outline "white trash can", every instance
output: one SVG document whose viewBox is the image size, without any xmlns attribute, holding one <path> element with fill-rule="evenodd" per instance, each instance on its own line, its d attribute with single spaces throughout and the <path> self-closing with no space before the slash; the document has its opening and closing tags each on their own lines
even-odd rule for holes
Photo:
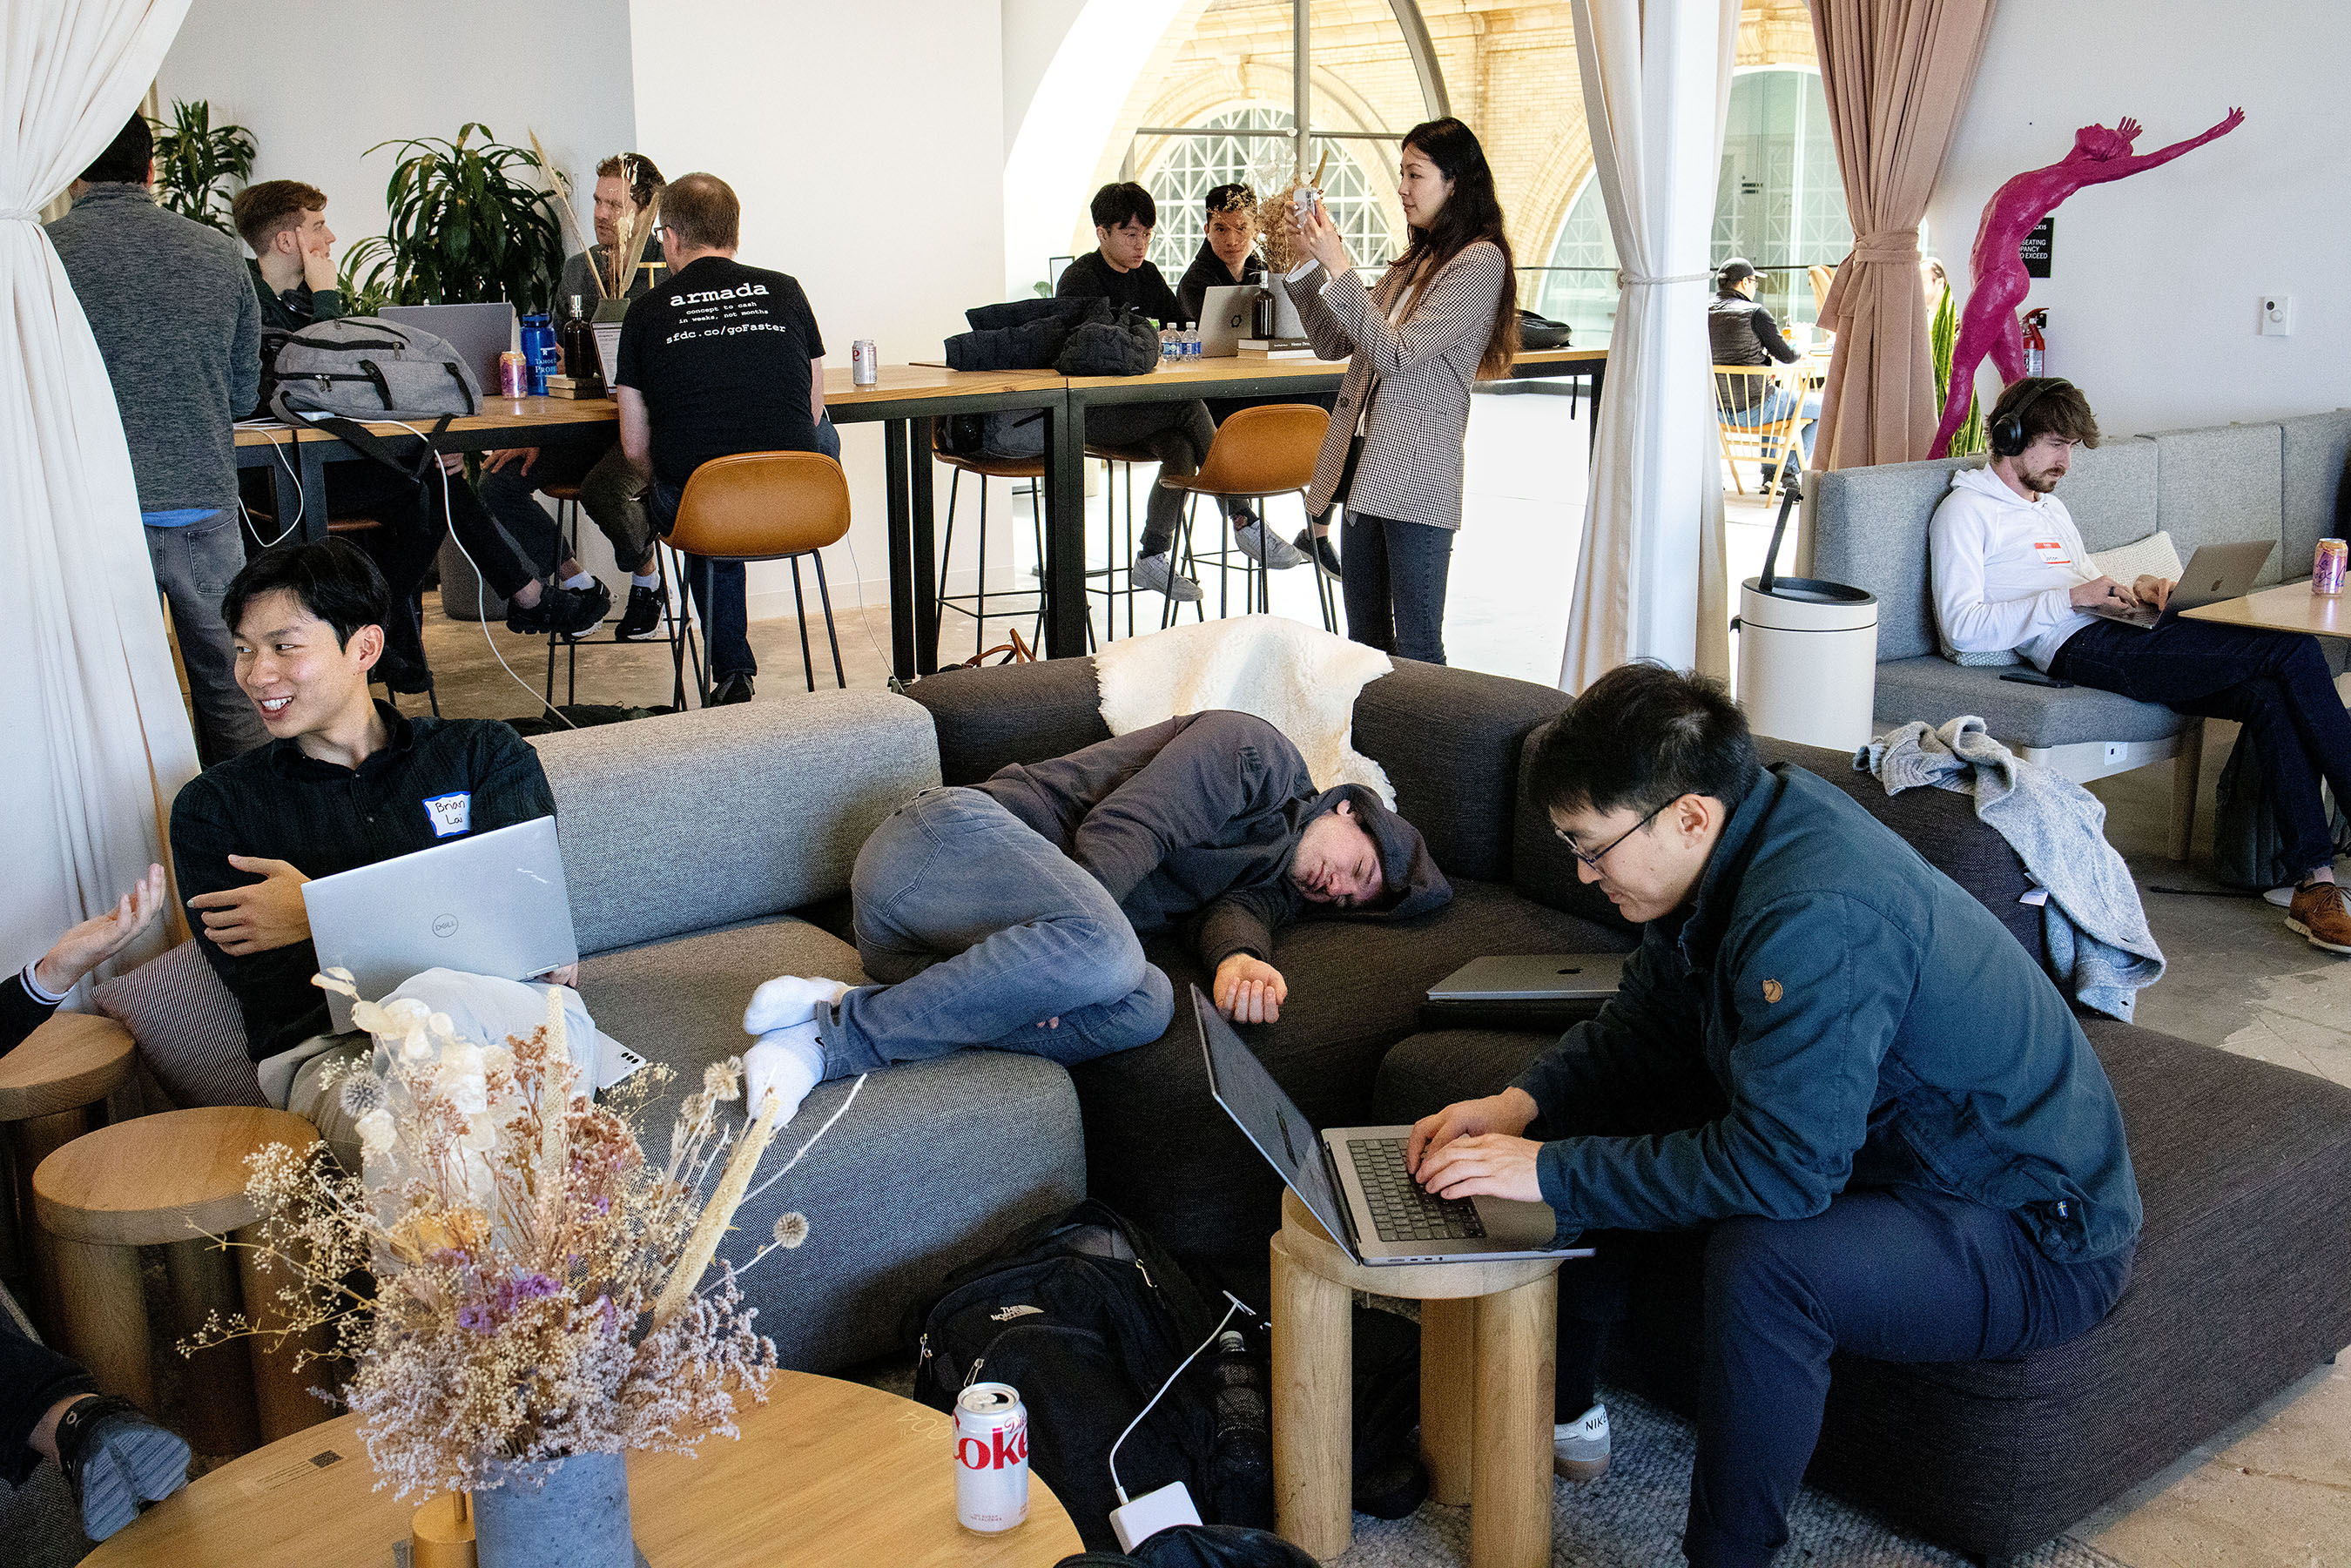
<svg viewBox="0 0 2351 1568">
<path fill-rule="evenodd" d="M 1874 595 L 1861 589 L 1816 580 L 1775 576 L 1765 589 L 1762 579 L 1750 578 L 1741 585 L 1738 695 L 1753 732 L 1797 744 L 1848 752 L 1867 743 L 1874 734 L 1874 701 L 1878 604 Z"/>
</svg>

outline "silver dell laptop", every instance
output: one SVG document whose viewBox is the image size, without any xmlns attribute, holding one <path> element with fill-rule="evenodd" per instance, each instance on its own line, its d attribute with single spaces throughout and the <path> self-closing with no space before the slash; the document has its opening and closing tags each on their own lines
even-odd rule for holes
<svg viewBox="0 0 2351 1568">
<path fill-rule="evenodd" d="M 1425 1192 L 1405 1170 L 1404 1155 L 1410 1126 L 1338 1128 L 1316 1134 L 1296 1106 L 1196 985 L 1190 990 L 1213 1095 L 1337 1243 L 1360 1263 L 1374 1266 L 1517 1259 L 1590 1257 L 1593 1249 L 1556 1246 L 1556 1216 L 1544 1203 L 1486 1197 L 1446 1200 Z"/>
<path fill-rule="evenodd" d="M 1431 1003 L 1605 1001 L 1619 990 L 1625 959 L 1622 955 L 1536 955 L 1484 956 L 1474 960 L 1445 977 L 1427 992 Z"/>
<path fill-rule="evenodd" d="M 576 961 L 579 956 L 553 816 L 473 835 L 305 883 L 303 893 L 319 967 L 347 968 L 362 997 L 378 999 L 423 970 L 440 967 L 514 979 L 528 979 Z M 428 813 L 455 832 L 470 803 L 458 795 L 425 801 Z M 333 1027 L 338 1033 L 353 1030 L 350 999 L 328 992 Z"/>
</svg>

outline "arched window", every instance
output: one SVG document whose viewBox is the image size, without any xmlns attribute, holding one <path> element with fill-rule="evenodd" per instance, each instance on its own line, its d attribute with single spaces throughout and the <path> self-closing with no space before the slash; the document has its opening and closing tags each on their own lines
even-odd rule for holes
<svg viewBox="0 0 2351 1568">
<path fill-rule="evenodd" d="M 1295 122 L 1290 110 L 1258 105 L 1222 111 L 1198 121 L 1201 128 L 1245 132 L 1282 132 L 1280 136 L 1238 134 L 1213 137 L 1176 137 L 1141 181 L 1160 207 L 1150 258 L 1172 282 L 1188 267 L 1206 235 L 1205 197 L 1210 190 L 1226 183 L 1247 183 L 1262 193 L 1270 186 L 1286 183 L 1293 156 L 1288 133 Z M 1374 267 L 1391 258 L 1395 248 L 1369 176 L 1344 142 L 1323 141 L 1332 153 L 1323 183 L 1327 203 L 1353 256 Z"/>
</svg>

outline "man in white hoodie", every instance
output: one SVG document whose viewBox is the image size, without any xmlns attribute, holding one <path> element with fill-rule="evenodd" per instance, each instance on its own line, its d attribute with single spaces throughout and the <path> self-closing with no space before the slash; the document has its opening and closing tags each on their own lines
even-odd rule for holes
<svg viewBox="0 0 2351 1568">
<path fill-rule="evenodd" d="M 1958 653 L 2014 652 L 2053 677 L 2199 716 L 2240 721 L 2253 737 L 2284 839 L 2288 863 L 2305 870 L 2289 903 L 2287 926 L 2323 950 L 2351 956 L 2351 898 L 2336 884 L 2321 779 L 2351 802 L 2351 722 L 2314 637 L 2175 618 L 2149 629 L 2095 612 L 2163 607 L 2174 583 L 2147 574 L 2127 587 L 2097 571 L 2054 488 L 2068 470 L 2074 448 L 2098 444 L 2095 420 L 2082 392 L 2061 379 L 2028 377 L 2010 385 L 1986 418 L 1993 455 L 1988 467 L 1958 472 L 1929 528 L 1932 582 L 1943 642 Z"/>
</svg>

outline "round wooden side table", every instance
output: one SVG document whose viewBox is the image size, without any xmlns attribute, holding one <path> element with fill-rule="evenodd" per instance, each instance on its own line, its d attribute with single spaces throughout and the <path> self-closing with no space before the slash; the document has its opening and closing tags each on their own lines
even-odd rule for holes
<svg viewBox="0 0 2351 1568">
<path fill-rule="evenodd" d="M 0 1123 L 6 1123 L 9 1157 L 14 1169 L 16 1231 L 29 1256 L 35 1290 L 30 1310 L 45 1335 L 58 1339 L 64 1333 L 52 1250 L 47 1236 L 36 1222 L 32 1173 L 47 1155 L 89 1130 L 90 1109 L 131 1082 L 136 1049 L 134 1039 L 118 1023 L 99 1014 L 55 1013 L 15 1049 L 0 1056 Z"/>
<path fill-rule="evenodd" d="M 226 1251 L 206 1235 L 259 1241 L 258 1209 L 246 1195 L 246 1156 L 276 1143 L 306 1149 L 319 1141 L 309 1122 L 286 1112 L 248 1106 L 180 1110 L 121 1123 L 78 1137 L 43 1160 L 33 1176 L 37 1218 L 53 1240 L 68 1346 L 106 1390 L 155 1409 L 149 1333 L 136 1248 L 151 1245 L 165 1248 L 176 1336 L 193 1332 L 214 1311 L 225 1317 L 244 1306 L 266 1322 L 285 1275 L 261 1271 L 256 1252 L 244 1246 Z M 294 1372 L 296 1346 L 256 1338 L 214 1346 L 189 1358 L 183 1375 L 189 1439 L 200 1454 L 241 1453 L 261 1440 L 284 1437 L 324 1419 L 329 1409 L 306 1388 L 318 1374 Z"/>
<path fill-rule="evenodd" d="M 695 1456 L 643 1453 L 628 1456 L 632 1521 L 638 1547 L 656 1568 L 749 1568 L 768 1564 L 886 1564 L 893 1568 L 1047 1568 L 1084 1547 L 1064 1508 L 1043 1480 L 1032 1475 L 1029 1520 L 1002 1535 L 977 1535 L 956 1523 L 951 1420 L 946 1415 L 878 1388 L 789 1370 L 773 1379 L 765 1406 L 740 1401 L 737 1439 L 705 1438 Z M 243 1568 L 386 1568 L 423 1499 L 377 1490 L 355 1416 L 344 1416 L 262 1448 L 197 1479 L 92 1551 L 84 1568 L 176 1568 L 232 1561 Z"/>
<path fill-rule="evenodd" d="M 1317 1559 L 1328 1561 L 1347 1550 L 1352 1534 L 1352 1311 L 1353 1291 L 1422 1302 L 1421 1435 L 1434 1501 L 1471 1507 L 1471 1568 L 1549 1568 L 1552 1559 L 1552 1457 L 1557 1260 L 1364 1267 L 1339 1247 L 1292 1192 L 1283 1191 L 1283 1227 L 1271 1241 L 1272 1429 L 1277 1532 Z"/>
</svg>

